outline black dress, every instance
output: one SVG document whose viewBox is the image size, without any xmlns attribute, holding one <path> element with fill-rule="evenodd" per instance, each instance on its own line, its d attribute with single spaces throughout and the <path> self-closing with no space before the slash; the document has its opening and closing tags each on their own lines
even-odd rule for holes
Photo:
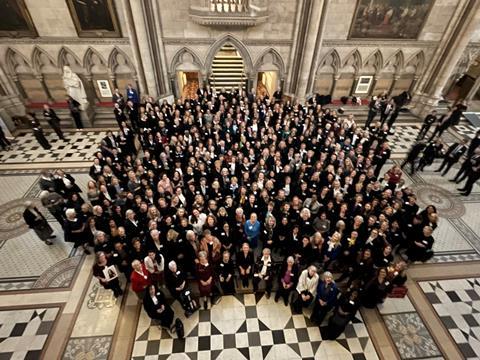
<svg viewBox="0 0 480 360">
<path fill-rule="evenodd" d="M 83 231 L 75 233 L 74 231 L 80 230 L 83 226 L 84 225 L 82 221 L 78 218 L 77 218 L 73 220 L 66 220 L 64 225 L 64 229 L 65 241 L 68 242 L 73 242 L 75 248 L 85 243 L 86 239 L 85 235 Z"/>
<path fill-rule="evenodd" d="M 330 317 L 327 328 L 322 333 L 322 338 L 329 340 L 334 340 L 343 333 L 348 323 L 354 318 L 357 311 L 360 305 L 360 301 L 357 299 L 352 299 L 348 296 L 342 296 L 339 301 L 339 305 L 335 309 L 333 316 Z"/>
<path fill-rule="evenodd" d="M 165 298 L 162 292 L 157 289 L 153 298 L 148 290 L 143 300 L 143 305 L 146 312 L 151 319 L 159 320 L 162 326 L 170 328 L 172 327 L 174 317 L 174 313 L 171 307 L 166 303 Z M 157 311 L 163 306 L 164 308 L 162 312 Z"/>
<path fill-rule="evenodd" d="M 118 277 L 106 282 L 104 282 L 100 281 L 100 284 L 106 289 L 110 289 L 114 292 L 114 296 L 116 297 L 120 296 L 123 292 L 120 286 L 120 283 Z M 96 263 L 93 266 L 93 276 L 97 277 L 98 278 L 105 279 L 104 269 L 114 264 L 109 260 L 108 259 L 106 265 L 100 265 Z"/>
<path fill-rule="evenodd" d="M 217 273 L 219 277 L 219 281 L 224 295 L 227 295 L 235 293 L 234 276 L 234 267 L 233 262 L 231 259 L 226 263 L 222 260 L 218 265 L 217 269 Z M 227 281 L 228 275 L 231 275 L 230 279 Z M 223 281 L 220 279 L 223 278 Z"/>
</svg>

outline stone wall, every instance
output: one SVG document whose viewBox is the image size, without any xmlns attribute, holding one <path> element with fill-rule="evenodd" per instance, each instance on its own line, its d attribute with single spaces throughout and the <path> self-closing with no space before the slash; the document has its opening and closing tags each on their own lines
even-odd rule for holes
<svg viewBox="0 0 480 360">
<path fill-rule="evenodd" d="M 316 92 L 332 94 L 334 98 L 353 94 L 358 77 L 366 75 L 374 77 L 369 94 L 386 91 L 394 94 L 406 90 L 424 97 L 439 91 L 461 71 L 461 63 L 470 61 L 465 55 L 479 48 L 480 36 L 480 25 L 470 20 L 479 10 L 479 4 L 473 0 L 436 0 L 416 40 L 348 39 L 357 1 L 350 0 L 249 0 L 253 6 L 250 18 L 234 19 L 225 14 L 215 15 L 205 13 L 203 22 L 198 20 L 198 11 L 208 7 L 208 0 L 113 0 L 122 37 L 112 38 L 89 38 L 79 37 L 65 0 L 24 0 L 38 34 L 38 38 L 0 38 L 0 85 L 5 95 L 30 103 L 49 101 L 62 102 L 65 96 L 61 77 L 63 65 L 68 65 L 82 77 L 92 102 L 110 101 L 98 92 L 97 80 L 108 80 L 112 89 L 116 86 L 124 90 L 126 83 L 134 83 L 143 95 L 162 96 L 174 93 L 178 96 L 177 71 L 198 71 L 200 81 L 207 80 L 211 70 L 211 63 L 217 51 L 226 43 L 234 45 L 243 57 L 249 86 L 255 87 L 258 71 L 274 70 L 278 72 L 278 78 L 286 93 L 302 99 Z M 434 76 L 443 68 L 448 74 L 437 81 Z"/>
</svg>

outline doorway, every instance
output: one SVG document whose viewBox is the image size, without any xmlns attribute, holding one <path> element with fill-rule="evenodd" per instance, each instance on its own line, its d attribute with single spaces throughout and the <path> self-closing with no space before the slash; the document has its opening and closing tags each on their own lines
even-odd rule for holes
<svg viewBox="0 0 480 360">
<path fill-rule="evenodd" d="M 195 98 L 196 93 L 199 87 L 199 73 L 191 71 L 177 71 L 177 83 L 178 81 L 180 95 L 182 99 L 191 99 Z"/>
<path fill-rule="evenodd" d="M 272 97 L 274 93 L 278 87 L 278 71 L 262 71 L 258 72 L 257 79 L 257 87 L 256 92 L 258 96 L 267 96 Z"/>
<path fill-rule="evenodd" d="M 246 83 L 246 78 L 245 73 L 244 62 L 238 50 L 231 44 L 227 43 L 218 51 L 213 60 L 211 69 L 210 84 L 216 91 L 223 91 L 221 90 L 229 91 L 233 88 L 244 88 Z"/>
</svg>

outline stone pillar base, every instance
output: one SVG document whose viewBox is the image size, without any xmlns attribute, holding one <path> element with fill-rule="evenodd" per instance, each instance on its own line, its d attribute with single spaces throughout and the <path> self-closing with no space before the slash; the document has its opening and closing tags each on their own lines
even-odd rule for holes
<svg viewBox="0 0 480 360">
<path fill-rule="evenodd" d="M 423 118 L 433 110 L 437 108 L 440 97 L 419 93 L 415 93 L 412 99 L 409 107 L 412 113 L 422 118 Z"/>
<path fill-rule="evenodd" d="M 86 107 L 84 104 L 82 111 L 81 112 L 81 119 L 84 126 L 85 127 L 93 127 L 94 123 L 95 111 L 93 107 L 91 106 Z"/>
</svg>

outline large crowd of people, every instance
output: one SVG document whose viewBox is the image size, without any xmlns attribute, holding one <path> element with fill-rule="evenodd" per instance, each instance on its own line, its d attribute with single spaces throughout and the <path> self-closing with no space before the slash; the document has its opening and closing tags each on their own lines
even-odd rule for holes
<svg viewBox="0 0 480 360">
<path fill-rule="evenodd" d="M 119 126 L 117 134 L 110 131 L 99 146 L 90 169 L 91 180 L 85 192 L 80 191 L 73 177 L 61 171 L 41 173 L 42 203 L 62 225 L 66 239 L 88 254 L 93 247 L 96 258 L 94 273 L 102 285 L 120 296 L 122 291 L 117 278 L 110 279 L 105 269 L 115 264 L 131 283 L 131 288 L 143 302 L 147 314 L 171 329 L 174 315 L 165 300 L 165 289 L 181 303 L 187 315 L 202 307 L 214 306 L 223 295 L 241 291 L 261 291 L 299 312 L 306 306 L 313 306 L 312 320 L 320 325 L 329 313 L 327 338 L 337 338 L 360 306 L 373 307 L 384 301 L 387 295 L 400 296 L 405 293 L 406 269 L 409 262 L 429 260 L 433 255 L 433 234 L 439 218 L 434 205 L 420 210 L 412 189 L 405 185 L 400 165 L 385 167 L 391 153 L 387 138 L 398 113 L 394 108 L 404 99 L 374 98 L 373 106 L 383 110 L 371 110 L 366 127 L 358 126 L 353 116 L 317 103 L 315 97 L 304 105 L 276 98 L 256 97 L 253 92 L 201 89 L 195 99 L 179 100 L 172 104 L 147 98 L 142 103 L 135 89 L 130 86 L 125 97 L 116 89 L 114 114 Z"/>
</svg>

